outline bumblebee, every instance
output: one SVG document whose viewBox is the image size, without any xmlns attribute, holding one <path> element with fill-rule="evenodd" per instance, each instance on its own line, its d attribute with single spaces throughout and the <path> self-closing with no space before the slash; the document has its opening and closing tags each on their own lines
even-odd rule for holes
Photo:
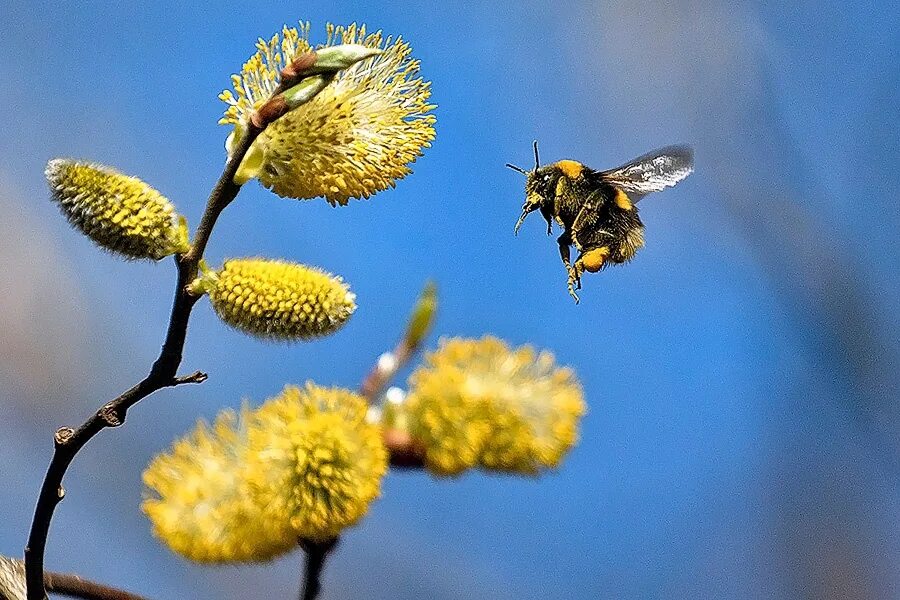
<svg viewBox="0 0 900 600">
<path fill-rule="evenodd" d="M 686 146 L 669 146 L 651 152 L 613 169 L 598 172 L 575 160 L 563 160 L 541 167 L 537 142 L 533 145 L 535 165 L 531 172 L 511 164 L 506 166 L 526 176 L 526 197 L 521 214 L 515 226 L 515 235 L 528 215 L 538 209 L 547 223 L 547 234 L 551 235 L 554 220 L 564 231 L 557 239 L 560 254 L 568 275 L 568 291 L 577 304 L 579 300 L 575 290 L 581 288 L 581 277 L 584 272 L 596 273 L 610 264 L 621 264 L 629 261 L 644 244 L 644 226 L 638 214 L 637 203 L 644 195 L 674 186 L 693 171 L 693 150 Z M 571 245 L 579 252 L 575 262 L 571 263 L 570 250 Z"/>
</svg>

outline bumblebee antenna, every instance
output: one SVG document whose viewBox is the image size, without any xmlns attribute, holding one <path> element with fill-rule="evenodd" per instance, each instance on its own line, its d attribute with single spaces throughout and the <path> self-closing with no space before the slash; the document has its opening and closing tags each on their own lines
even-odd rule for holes
<svg viewBox="0 0 900 600">
<path fill-rule="evenodd" d="M 538 149 L 538 141 L 534 139 L 533 143 L 533 147 L 535 160 L 535 170 L 537 170 L 540 166 L 539 156 Z"/>
<path fill-rule="evenodd" d="M 522 168 L 509 163 L 506 163 L 506 167 L 518 172 L 522 174 L 527 176 L 528 172 L 523 169 Z"/>
</svg>

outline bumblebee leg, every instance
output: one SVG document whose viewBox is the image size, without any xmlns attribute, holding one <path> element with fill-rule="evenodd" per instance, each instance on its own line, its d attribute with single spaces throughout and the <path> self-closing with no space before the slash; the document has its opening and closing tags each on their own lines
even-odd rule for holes
<svg viewBox="0 0 900 600">
<path fill-rule="evenodd" d="M 571 273 L 570 277 L 574 279 L 575 289 L 582 289 L 581 276 L 585 271 L 585 269 L 580 256 L 575 261 L 571 269 Z"/>
<path fill-rule="evenodd" d="M 586 201 L 579 211 L 574 221 L 569 229 L 571 233 L 571 239 L 576 248 L 581 249 L 581 243 L 577 240 L 578 232 L 596 220 L 596 214 L 597 202 L 592 194 Z"/>
<path fill-rule="evenodd" d="M 571 240 L 568 232 L 564 232 L 557 240 L 561 257 L 567 272 L 568 278 L 567 286 L 569 294 L 572 296 L 576 303 L 579 303 L 579 299 L 575 291 L 576 282 L 580 288 L 580 280 L 578 272 L 571 264 L 570 248 Z"/>
<path fill-rule="evenodd" d="M 580 282 L 576 285 L 577 278 L 575 275 L 574 269 L 571 269 L 569 275 L 567 285 L 568 293 L 574 300 L 576 304 L 580 304 L 580 299 L 575 290 L 580 288 Z"/>
<path fill-rule="evenodd" d="M 605 230 L 593 228 L 597 220 L 592 205 L 586 205 L 587 211 L 584 208 L 580 211 L 571 227 L 571 236 L 572 242 L 578 250 L 582 250 L 582 243 L 578 238 L 579 233 L 586 229 L 593 229 L 593 233 L 607 233 Z"/>
<path fill-rule="evenodd" d="M 568 272 L 571 267 L 570 247 L 571 239 L 568 233 L 565 232 L 557 238 L 561 258 Z"/>
</svg>

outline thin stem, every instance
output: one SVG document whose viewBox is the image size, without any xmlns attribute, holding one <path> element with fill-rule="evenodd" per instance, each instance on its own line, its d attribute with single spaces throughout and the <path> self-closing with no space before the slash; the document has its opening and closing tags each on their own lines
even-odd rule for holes
<svg viewBox="0 0 900 600">
<path fill-rule="evenodd" d="M 314 542 L 305 540 L 301 540 L 300 544 L 305 552 L 306 560 L 305 558 L 304 580 L 301 587 L 300 600 L 316 600 L 321 592 L 321 578 L 325 561 L 327 557 L 337 544 L 338 539 L 336 538 L 325 542 Z"/>
<path fill-rule="evenodd" d="M 408 345 L 407 340 L 403 339 L 397 345 L 394 350 L 381 355 L 363 381 L 360 386 L 360 394 L 372 404 L 376 402 L 378 395 L 393 379 L 398 371 L 409 361 L 415 350 Z"/>
<path fill-rule="evenodd" d="M 437 302 L 435 285 L 431 282 L 427 282 L 414 306 L 407 323 L 406 330 L 393 351 L 382 354 L 360 385 L 360 392 L 371 404 L 375 404 L 378 396 L 387 385 L 391 382 L 398 372 L 420 349 L 433 323 Z"/>
<path fill-rule="evenodd" d="M 144 597 L 122 590 L 87 580 L 77 575 L 49 572 L 44 574 L 44 585 L 48 591 L 67 596 L 89 600 L 146 600 Z"/>
<path fill-rule="evenodd" d="M 181 363 L 190 314 L 199 297 L 189 294 L 187 286 L 197 275 L 199 262 L 202 258 L 214 226 L 220 214 L 237 195 L 241 187 L 233 182 L 238 167 L 253 142 L 264 128 L 251 125 L 233 153 L 209 197 L 206 208 L 196 232 L 191 249 L 184 255 L 176 256 L 178 275 L 167 333 L 158 358 L 153 364 L 147 377 L 118 397 L 107 403 L 77 429 L 63 427 L 56 432 L 54 453 L 40 490 L 25 552 L 27 600 L 46 600 L 44 585 L 44 557 L 50 525 L 55 509 L 64 496 L 63 477 L 74 458 L 86 443 L 106 427 L 118 427 L 124 422 L 128 409 L 141 400 L 159 389 L 187 383 L 201 383 L 207 376 L 200 372 L 184 377 L 177 377 L 177 370 Z"/>
</svg>

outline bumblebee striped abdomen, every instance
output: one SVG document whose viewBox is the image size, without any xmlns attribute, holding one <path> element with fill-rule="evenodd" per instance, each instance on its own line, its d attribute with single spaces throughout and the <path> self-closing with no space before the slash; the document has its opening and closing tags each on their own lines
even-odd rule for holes
<svg viewBox="0 0 900 600">
<path fill-rule="evenodd" d="M 605 247 L 609 250 L 606 263 L 622 263 L 631 259 L 644 244 L 643 233 L 644 226 L 638 214 L 638 210 L 624 191 L 602 183 L 592 194 L 593 198 L 592 204 L 597 204 L 596 208 L 592 208 L 593 214 L 583 219 L 575 232 L 579 250 L 585 252 L 596 248 Z M 575 224 L 573 219 L 570 226 Z"/>
</svg>

